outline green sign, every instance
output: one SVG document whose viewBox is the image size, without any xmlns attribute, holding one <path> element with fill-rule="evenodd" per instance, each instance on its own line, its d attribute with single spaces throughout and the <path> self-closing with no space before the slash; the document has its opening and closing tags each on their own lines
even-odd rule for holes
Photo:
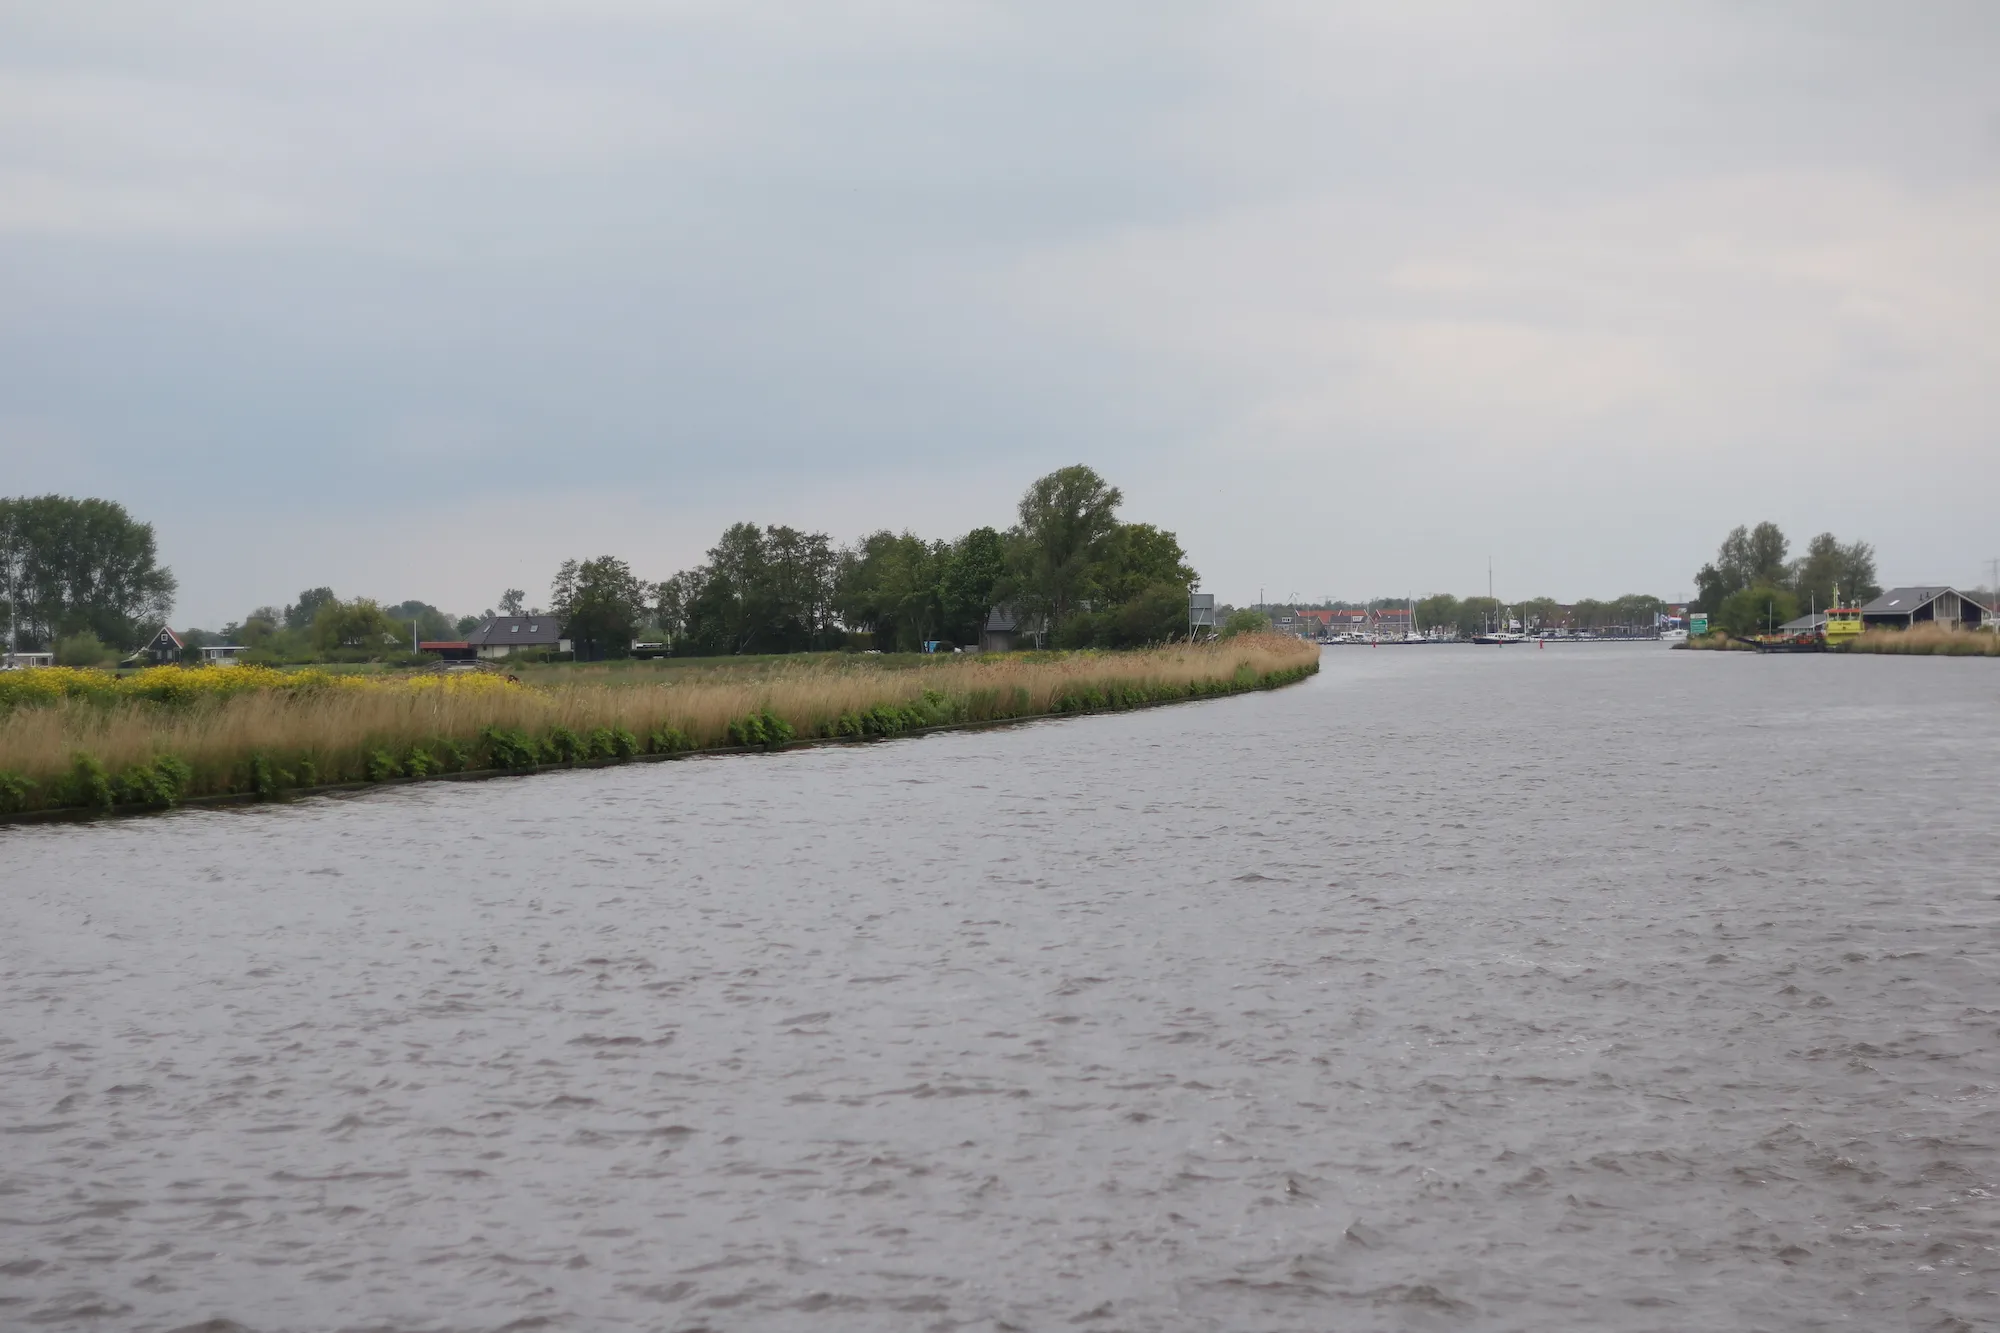
<svg viewBox="0 0 2000 1333">
<path fill-rule="evenodd" d="M 1709 630 L 1708 615 L 1704 612 L 1692 612 L 1689 619 L 1689 632 L 1691 636 L 1705 635 Z"/>
</svg>

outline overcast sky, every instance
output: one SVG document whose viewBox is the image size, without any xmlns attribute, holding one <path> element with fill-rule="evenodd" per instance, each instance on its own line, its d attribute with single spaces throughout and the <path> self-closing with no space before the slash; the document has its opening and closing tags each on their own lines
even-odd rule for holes
<svg viewBox="0 0 2000 1333">
<path fill-rule="evenodd" d="M 560 2 L 63 4 L 0 2 L 0 493 L 100 494 L 154 523 L 182 589 L 176 623 L 212 626 L 310 586 L 476 612 L 516 585 L 543 601 L 558 560 L 612 552 L 652 579 L 697 561 L 726 522 L 795 523 L 848 539 L 884 524 L 941 537 L 1010 520 L 1021 489 L 1048 468 L 1087 461 L 1125 490 L 1127 515 L 1177 530 L 1210 589 L 1227 599 L 1483 592 L 1489 555 L 1503 596 L 1682 595 L 1730 525 L 1776 518 L 1798 543 L 1822 528 L 1876 543 L 1885 581 L 1980 581 L 2000 529 L 2000 4 L 1970 2 L 1342 3 Z"/>
</svg>

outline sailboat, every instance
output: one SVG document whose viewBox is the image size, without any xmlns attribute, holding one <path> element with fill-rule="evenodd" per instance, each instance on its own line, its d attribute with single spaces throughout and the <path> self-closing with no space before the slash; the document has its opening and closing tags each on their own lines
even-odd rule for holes
<svg viewBox="0 0 2000 1333">
<path fill-rule="evenodd" d="M 1489 625 L 1488 632 L 1473 636 L 1472 642 L 1476 644 L 1497 645 L 1513 644 L 1525 641 L 1525 635 L 1510 629 L 1511 619 L 1509 614 L 1503 609 L 1497 629 Z M 1492 568 L 1489 560 L 1489 602 L 1494 602 Z"/>
<path fill-rule="evenodd" d="M 1408 608 L 1408 626 L 1402 640 L 1405 644 L 1421 643 L 1426 642 L 1425 637 L 1417 630 L 1414 611 L 1414 599 L 1406 599 L 1406 604 Z"/>
</svg>

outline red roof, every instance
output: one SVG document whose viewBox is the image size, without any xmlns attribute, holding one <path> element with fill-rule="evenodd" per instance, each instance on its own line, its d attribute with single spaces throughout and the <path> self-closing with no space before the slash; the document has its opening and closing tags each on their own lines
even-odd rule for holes
<svg viewBox="0 0 2000 1333">
<path fill-rule="evenodd" d="M 470 643 L 465 641 L 423 641 L 418 644 L 419 651 L 465 650 L 471 647 Z"/>
</svg>

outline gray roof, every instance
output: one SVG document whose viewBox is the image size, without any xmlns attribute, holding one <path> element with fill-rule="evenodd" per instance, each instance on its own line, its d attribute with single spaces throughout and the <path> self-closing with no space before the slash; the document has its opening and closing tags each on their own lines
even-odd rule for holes
<svg viewBox="0 0 2000 1333">
<path fill-rule="evenodd" d="M 1827 613 L 1819 612 L 1800 617 L 1785 623 L 1779 627 L 1782 631 L 1792 633 L 1805 632 L 1823 627 L 1827 620 Z"/>
<path fill-rule="evenodd" d="M 1890 589 L 1861 608 L 1864 615 L 1907 615 L 1946 592 L 1954 592 L 1964 600 L 1983 607 L 1982 601 L 1947 585 L 1914 585 Z"/>
<path fill-rule="evenodd" d="M 466 636 L 465 641 L 473 647 L 492 645 L 527 646 L 556 646 L 562 638 L 561 625 L 553 615 L 533 616 L 497 616 L 490 619 Z"/>
</svg>

